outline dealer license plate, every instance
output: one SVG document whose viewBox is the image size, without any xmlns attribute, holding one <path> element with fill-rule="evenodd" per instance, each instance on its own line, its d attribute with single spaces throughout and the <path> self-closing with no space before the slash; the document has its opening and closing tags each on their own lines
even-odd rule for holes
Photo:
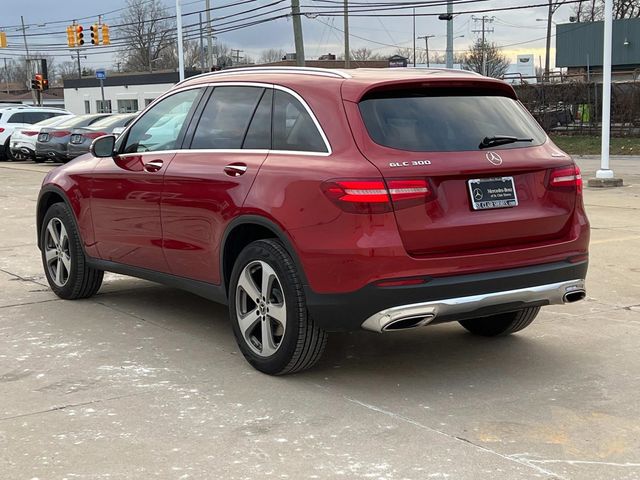
<svg viewBox="0 0 640 480">
<path fill-rule="evenodd" d="M 518 206 L 518 202 L 513 177 L 500 177 L 496 178 L 470 179 L 468 184 L 473 210 L 480 210 L 513 207 Z"/>
</svg>

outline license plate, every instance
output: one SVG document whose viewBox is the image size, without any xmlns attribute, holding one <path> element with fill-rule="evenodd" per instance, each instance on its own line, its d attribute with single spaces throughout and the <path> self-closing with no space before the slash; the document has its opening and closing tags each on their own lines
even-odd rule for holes
<svg viewBox="0 0 640 480">
<path fill-rule="evenodd" d="M 480 210 L 513 207 L 518 205 L 517 197 L 513 177 L 500 177 L 496 178 L 470 179 L 468 183 L 473 210 Z"/>
<path fill-rule="evenodd" d="M 38 135 L 38 141 L 43 142 L 44 142 L 48 141 L 49 135 L 45 133 Z"/>
</svg>

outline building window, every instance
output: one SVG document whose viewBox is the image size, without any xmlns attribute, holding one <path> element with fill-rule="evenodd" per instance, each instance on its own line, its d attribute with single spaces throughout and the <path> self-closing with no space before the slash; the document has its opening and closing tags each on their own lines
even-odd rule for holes
<svg viewBox="0 0 640 480">
<path fill-rule="evenodd" d="M 89 114 L 91 113 L 90 108 L 90 102 L 89 100 L 85 100 L 84 103 L 85 114 Z"/>
<path fill-rule="evenodd" d="M 144 100 L 145 106 L 146 107 L 150 104 L 156 99 L 153 98 L 147 98 Z"/>
<path fill-rule="evenodd" d="M 111 113 L 112 109 L 111 100 L 97 100 L 96 103 L 96 109 L 97 113 Z"/>
<path fill-rule="evenodd" d="M 118 110 L 119 113 L 132 113 L 138 111 L 138 99 L 123 99 L 123 100 L 117 100 Z"/>
</svg>

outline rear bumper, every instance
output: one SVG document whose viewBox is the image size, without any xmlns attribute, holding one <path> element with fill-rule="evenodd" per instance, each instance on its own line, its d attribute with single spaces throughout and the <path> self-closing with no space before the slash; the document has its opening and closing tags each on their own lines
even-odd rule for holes
<svg viewBox="0 0 640 480">
<path fill-rule="evenodd" d="M 506 270 L 436 278 L 430 279 L 426 284 L 383 288 L 371 285 L 355 292 L 343 294 L 317 294 L 307 287 L 305 292 L 309 311 L 320 327 L 330 331 L 348 331 L 363 328 L 375 331 L 392 330 L 387 327 L 396 321 L 413 318 L 416 326 L 428 323 L 440 323 L 484 316 L 518 310 L 527 307 L 564 303 L 563 298 L 566 293 L 583 291 L 588 265 L 586 261 L 581 263 L 559 262 Z"/>
<path fill-rule="evenodd" d="M 67 158 L 72 159 L 89 152 L 89 145 L 81 144 L 72 144 L 70 143 L 67 147 Z"/>
</svg>

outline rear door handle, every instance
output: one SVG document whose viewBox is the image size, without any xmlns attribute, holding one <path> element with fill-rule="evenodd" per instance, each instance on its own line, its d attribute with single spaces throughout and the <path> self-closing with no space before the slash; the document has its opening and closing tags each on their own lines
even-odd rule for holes
<svg viewBox="0 0 640 480">
<path fill-rule="evenodd" d="M 247 165 L 243 163 L 234 163 L 224 167 L 224 172 L 229 176 L 233 177 L 237 177 L 243 175 L 247 170 Z"/>
<path fill-rule="evenodd" d="M 145 171 L 153 173 L 158 171 L 162 168 L 163 164 L 163 161 L 159 159 L 155 159 L 157 160 L 152 160 L 144 164 L 144 167 Z"/>
</svg>

